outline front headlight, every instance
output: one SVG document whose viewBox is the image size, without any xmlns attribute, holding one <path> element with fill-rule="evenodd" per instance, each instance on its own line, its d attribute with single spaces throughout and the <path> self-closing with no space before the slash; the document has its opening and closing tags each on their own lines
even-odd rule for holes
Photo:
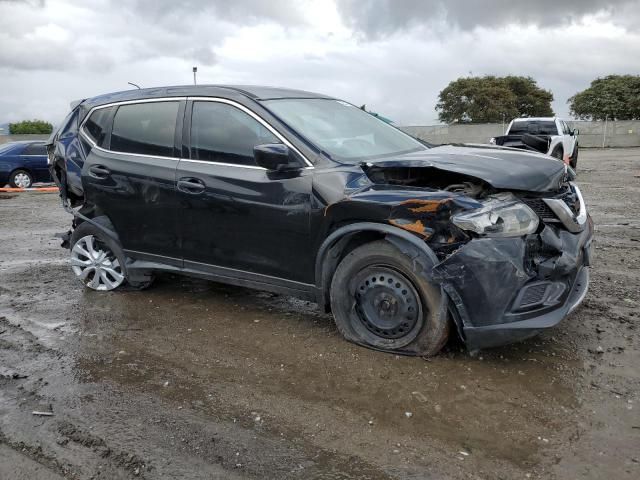
<svg viewBox="0 0 640 480">
<path fill-rule="evenodd" d="M 461 229 L 474 232 L 480 235 L 498 237 L 514 237 L 533 233 L 537 230 L 539 221 L 537 214 L 512 194 L 506 193 L 492 196 L 484 202 L 481 208 L 455 215 L 452 218 L 453 223 Z"/>
<path fill-rule="evenodd" d="M 495 145 L 496 143 L 496 141 L 495 136 L 493 139 L 492 137 L 489 141 L 489 142 L 491 145 Z"/>
</svg>

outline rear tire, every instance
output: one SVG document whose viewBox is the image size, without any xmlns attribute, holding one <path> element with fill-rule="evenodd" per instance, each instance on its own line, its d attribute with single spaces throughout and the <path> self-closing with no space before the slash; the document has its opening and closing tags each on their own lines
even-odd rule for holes
<svg viewBox="0 0 640 480">
<path fill-rule="evenodd" d="M 573 153 L 573 154 L 570 159 L 570 165 L 574 170 L 574 172 L 577 168 L 578 156 L 579 149 L 577 145 L 576 146 Z"/>
<path fill-rule="evenodd" d="M 447 316 L 441 313 L 442 295 L 439 287 L 428 282 L 414 271 L 412 260 L 387 241 L 376 241 L 359 247 L 348 254 L 338 266 L 332 280 L 330 292 L 331 307 L 338 329 L 347 340 L 375 349 L 396 353 L 425 356 L 432 356 L 439 352 L 446 342 L 449 334 L 449 322 Z"/>
<path fill-rule="evenodd" d="M 117 241 L 106 234 L 103 230 L 88 222 L 82 222 L 73 232 L 70 240 L 72 269 L 77 278 L 88 288 L 99 291 L 108 291 L 118 289 L 126 289 L 141 290 L 151 285 L 153 278 L 149 277 L 149 281 L 137 282 L 128 282 L 128 276 L 126 268 L 126 257 L 121 247 Z"/>
<path fill-rule="evenodd" d="M 564 160 L 564 154 L 563 149 L 561 146 L 557 146 L 553 151 L 551 154 L 551 156 L 558 159 L 562 161 Z"/>
<path fill-rule="evenodd" d="M 33 184 L 33 178 L 31 174 L 27 171 L 22 169 L 18 169 L 11 173 L 9 180 L 9 183 L 12 188 L 30 188 Z"/>
</svg>

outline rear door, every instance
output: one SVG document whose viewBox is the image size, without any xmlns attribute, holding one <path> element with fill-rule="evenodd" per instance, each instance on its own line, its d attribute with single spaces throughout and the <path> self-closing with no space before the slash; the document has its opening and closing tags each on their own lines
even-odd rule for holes
<svg viewBox="0 0 640 480">
<path fill-rule="evenodd" d="M 179 158 L 176 136 L 180 135 L 185 104 L 184 99 L 155 99 L 145 101 L 124 103 L 92 112 L 83 126 L 82 133 L 90 142 L 90 150 L 82 167 L 82 179 L 85 195 L 85 203 L 95 208 L 96 215 L 107 215 L 117 231 L 124 249 L 135 257 L 181 265 L 176 229 L 177 201 L 175 189 L 175 176 Z"/>
<path fill-rule="evenodd" d="M 301 282 L 310 281 L 312 266 L 310 231 L 311 170 L 300 156 L 301 168 L 287 172 L 272 172 L 256 165 L 253 156 L 253 149 L 255 145 L 284 142 L 284 138 L 252 111 L 227 99 L 203 99 L 189 102 L 185 122 L 185 148 L 178 169 L 178 193 L 181 205 L 180 228 L 185 267 L 208 270 L 213 273 L 238 275 L 247 272 Z"/>
<path fill-rule="evenodd" d="M 34 182 L 46 182 L 51 181 L 48 169 L 46 148 L 44 142 L 42 143 L 33 143 L 26 146 L 21 155 L 24 164 L 32 173 L 34 178 Z"/>
</svg>

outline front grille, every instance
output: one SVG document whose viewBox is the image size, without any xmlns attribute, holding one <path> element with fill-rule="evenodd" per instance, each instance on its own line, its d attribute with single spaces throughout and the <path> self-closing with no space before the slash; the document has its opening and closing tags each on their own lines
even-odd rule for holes
<svg viewBox="0 0 640 480">
<path fill-rule="evenodd" d="M 522 200 L 544 221 L 547 222 L 559 222 L 559 220 L 555 214 L 541 198 L 526 198 Z"/>
</svg>

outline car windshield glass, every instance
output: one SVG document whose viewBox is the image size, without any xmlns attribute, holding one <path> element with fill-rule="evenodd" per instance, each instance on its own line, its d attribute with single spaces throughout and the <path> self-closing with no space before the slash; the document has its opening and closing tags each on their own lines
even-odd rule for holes
<svg viewBox="0 0 640 480">
<path fill-rule="evenodd" d="M 517 135 L 529 134 L 536 135 L 558 135 L 558 130 L 554 121 L 514 121 L 508 134 Z"/>
<path fill-rule="evenodd" d="M 335 160 L 351 163 L 366 161 L 423 150 L 427 147 L 412 137 L 389 125 L 385 122 L 358 108 L 345 102 L 329 99 L 277 99 L 264 102 L 268 109 L 292 128 Z"/>
</svg>

